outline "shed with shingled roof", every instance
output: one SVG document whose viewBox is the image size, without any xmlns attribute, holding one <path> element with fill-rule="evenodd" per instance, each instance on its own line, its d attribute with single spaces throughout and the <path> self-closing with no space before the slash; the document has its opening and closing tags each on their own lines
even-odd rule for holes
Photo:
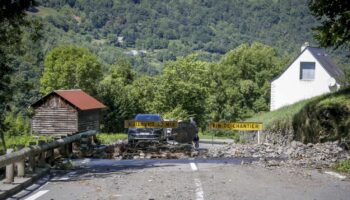
<svg viewBox="0 0 350 200">
<path fill-rule="evenodd" d="M 34 111 L 31 121 L 31 130 L 33 134 L 50 135 L 67 135 L 90 130 L 99 130 L 100 122 L 100 110 L 106 107 L 105 105 L 83 91 L 79 89 L 72 90 L 56 90 L 50 93 L 31 105 Z"/>
</svg>

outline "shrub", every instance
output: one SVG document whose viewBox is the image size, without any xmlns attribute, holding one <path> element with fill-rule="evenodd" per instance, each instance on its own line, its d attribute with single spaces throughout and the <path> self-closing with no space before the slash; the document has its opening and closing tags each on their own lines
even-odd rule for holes
<svg viewBox="0 0 350 200">
<path fill-rule="evenodd" d="M 346 160 L 342 161 L 334 165 L 332 168 L 337 171 L 341 172 L 350 173 L 350 160 Z"/>
</svg>

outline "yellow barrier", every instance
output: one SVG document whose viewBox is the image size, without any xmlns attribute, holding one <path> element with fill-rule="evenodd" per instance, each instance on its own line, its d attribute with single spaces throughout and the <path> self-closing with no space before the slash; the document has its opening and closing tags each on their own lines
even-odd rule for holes
<svg viewBox="0 0 350 200">
<path fill-rule="evenodd" d="M 258 131 L 263 129 L 263 124 L 259 122 L 235 122 L 231 123 L 219 122 L 210 122 L 209 124 L 209 128 L 212 129 L 222 129 L 239 130 L 256 130 Z"/>
<path fill-rule="evenodd" d="M 124 124 L 124 127 L 127 128 L 177 128 L 178 126 L 178 122 L 176 121 L 142 121 L 126 120 Z"/>
</svg>

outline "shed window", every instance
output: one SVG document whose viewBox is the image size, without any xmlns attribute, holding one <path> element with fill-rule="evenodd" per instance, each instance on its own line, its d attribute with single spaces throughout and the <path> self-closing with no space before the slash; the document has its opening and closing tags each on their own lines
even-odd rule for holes
<svg viewBox="0 0 350 200">
<path fill-rule="evenodd" d="M 301 62 L 300 65 L 300 80 L 314 80 L 315 76 L 315 62 Z"/>
</svg>

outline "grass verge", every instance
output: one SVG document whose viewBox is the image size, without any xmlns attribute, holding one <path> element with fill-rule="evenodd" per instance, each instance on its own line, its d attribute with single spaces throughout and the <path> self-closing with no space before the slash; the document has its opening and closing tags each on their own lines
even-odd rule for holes
<svg viewBox="0 0 350 200">
<path fill-rule="evenodd" d="M 98 135 L 97 133 L 97 138 L 100 142 L 101 140 L 101 144 L 107 144 L 107 145 L 116 143 L 118 140 L 122 140 L 127 139 L 127 134 L 125 133 L 99 133 Z"/>
<path fill-rule="evenodd" d="M 339 172 L 350 173 L 350 160 L 346 160 L 342 161 L 336 164 L 332 167 L 332 169 Z"/>
<path fill-rule="evenodd" d="M 28 134 L 24 134 L 26 135 L 12 136 L 5 136 L 5 139 L 7 148 L 16 148 L 17 145 L 20 145 L 29 146 L 29 143 L 32 142 L 36 142 L 36 143 L 40 140 L 48 141 L 52 139 L 52 137 L 50 136 L 39 136 Z"/>
<path fill-rule="evenodd" d="M 232 139 L 237 143 L 245 143 L 244 139 L 242 139 L 238 133 L 233 131 L 229 131 L 223 130 L 225 131 L 219 130 L 221 131 L 211 131 L 199 132 L 199 138 L 202 139 Z"/>
<path fill-rule="evenodd" d="M 264 127 L 264 129 L 275 130 L 288 129 L 292 128 L 293 118 L 296 114 L 302 110 L 305 106 L 313 100 L 317 99 L 315 98 L 311 98 L 313 99 L 304 100 L 296 103 L 292 105 L 286 106 L 274 111 L 270 112 L 264 112 L 260 114 L 257 114 L 245 120 L 245 121 L 250 122 L 262 122 Z"/>
</svg>

